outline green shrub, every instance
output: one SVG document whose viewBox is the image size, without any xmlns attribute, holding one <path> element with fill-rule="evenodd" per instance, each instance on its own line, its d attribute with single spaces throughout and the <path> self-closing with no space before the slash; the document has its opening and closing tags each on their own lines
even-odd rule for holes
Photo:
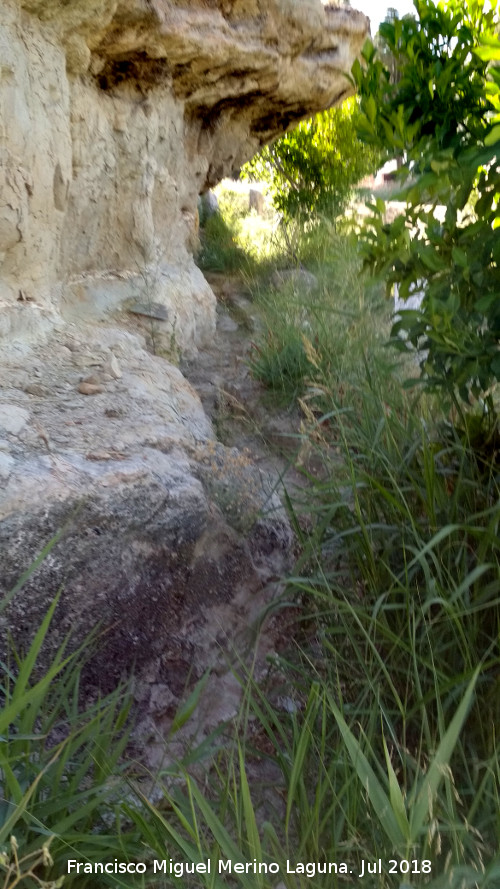
<svg viewBox="0 0 500 889">
<path fill-rule="evenodd" d="M 361 96 L 360 135 L 366 143 L 405 159 L 401 174 L 406 184 L 399 197 L 407 202 L 406 212 L 389 225 L 384 222 L 384 203 L 378 200 L 363 235 L 366 263 L 386 280 L 389 289 L 397 282 L 402 299 L 414 292 L 423 292 L 422 311 L 404 311 L 393 328 L 394 344 L 403 350 L 409 347 L 419 350 L 423 380 L 428 388 L 439 388 L 454 400 L 457 393 L 466 406 L 482 398 L 490 415 L 494 410 L 493 388 L 500 376 L 499 338 L 500 242 L 497 232 L 500 171 L 498 152 L 500 133 L 500 72 L 489 63 L 500 58 L 496 1 L 489 8 L 480 0 L 454 0 L 436 5 L 430 0 L 415 0 L 416 16 L 385 23 L 379 28 L 387 46 L 398 62 L 399 80 L 394 82 L 370 41 L 363 50 L 365 65 L 355 62 L 352 76 Z M 440 222 L 433 213 L 439 204 L 445 217 Z"/>
<path fill-rule="evenodd" d="M 243 176 L 267 182 L 277 211 L 287 219 L 297 217 L 305 219 L 322 214 L 334 219 L 343 213 L 355 186 L 363 177 L 377 169 L 380 162 L 380 154 L 377 149 L 368 148 L 359 140 L 356 130 L 358 111 L 357 99 L 351 98 L 346 100 L 341 106 L 329 109 L 304 122 L 269 146 L 264 147 L 260 153 L 243 168 Z"/>
</svg>

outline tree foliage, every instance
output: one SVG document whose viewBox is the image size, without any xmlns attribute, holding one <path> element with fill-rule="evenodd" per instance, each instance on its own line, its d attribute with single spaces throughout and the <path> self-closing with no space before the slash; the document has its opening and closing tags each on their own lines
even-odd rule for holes
<svg viewBox="0 0 500 889">
<path fill-rule="evenodd" d="M 336 217 L 342 213 L 351 195 L 353 187 L 366 175 L 377 168 L 380 156 L 377 148 L 362 144 L 357 134 L 359 111 L 357 99 L 352 98 L 345 101 L 341 106 L 329 109 L 304 122 L 269 146 L 264 147 L 260 153 L 244 167 L 243 173 L 251 178 L 267 182 L 271 191 L 275 207 L 286 219 L 299 216 L 308 217 L 323 213 Z"/>
<path fill-rule="evenodd" d="M 407 211 L 391 224 L 384 224 L 384 202 L 375 201 L 373 215 L 363 235 L 366 262 L 377 272 L 384 274 L 390 287 L 397 282 L 401 297 L 423 291 L 422 311 L 405 311 L 392 330 L 400 348 L 414 347 L 420 350 L 422 378 L 429 386 L 443 387 L 469 404 L 481 397 L 493 409 L 492 387 L 500 378 L 500 210 L 500 70 L 494 63 L 500 60 L 498 32 L 497 0 L 449 0 L 436 6 L 429 0 L 413 0 L 417 15 L 382 24 L 380 30 L 384 41 L 397 61 L 400 77 L 395 83 L 370 41 L 363 49 L 364 66 L 357 61 L 351 71 L 362 102 L 358 133 L 366 143 L 403 158 L 401 199 L 407 201 Z M 441 222 L 434 213 L 441 206 Z M 397 339 L 402 330 L 407 340 Z"/>
</svg>

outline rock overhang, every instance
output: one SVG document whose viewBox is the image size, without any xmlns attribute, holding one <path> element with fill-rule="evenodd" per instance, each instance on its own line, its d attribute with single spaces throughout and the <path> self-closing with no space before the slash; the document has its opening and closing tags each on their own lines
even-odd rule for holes
<svg viewBox="0 0 500 889">
<path fill-rule="evenodd" d="M 54 27 L 65 47 L 70 75 L 91 73 L 101 88 L 109 90 L 131 82 L 143 90 L 165 85 L 184 103 L 190 113 L 227 109 L 233 99 L 235 109 L 252 109 L 251 126 L 261 141 L 277 137 L 282 128 L 333 104 L 350 91 L 345 76 L 368 34 L 369 24 L 367 17 L 352 8 L 323 3 L 319 0 L 193 0 L 115 0 L 111 2 L 76 0 L 69 7 L 61 0 L 22 0 L 22 7 Z M 274 127 L 263 126 L 270 114 L 264 115 L 260 106 L 266 102 L 279 110 L 290 108 L 289 114 L 276 115 Z"/>
<path fill-rule="evenodd" d="M 16 599 L 12 624 L 20 642 L 26 642 L 59 586 L 64 585 L 58 628 L 63 635 L 70 625 L 83 635 L 92 625 L 97 609 L 111 640 L 101 657 L 116 661 L 116 672 L 133 668 L 138 644 L 143 655 L 151 645 L 155 657 L 143 669 L 144 696 L 149 696 L 150 674 L 163 686 L 189 670 L 195 650 L 199 673 L 207 667 L 231 598 L 228 635 L 266 602 L 272 580 L 289 563 L 292 535 L 275 493 L 252 467 L 217 444 L 196 396 L 169 362 L 146 352 L 143 340 L 177 351 L 194 351 L 214 334 L 216 299 L 191 257 L 198 194 L 300 119 L 334 103 L 351 89 L 345 77 L 368 32 L 368 19 L 353 10 L 326 6 L 315 0 L 2 0 L 0 31 L 0 329 L 3 355 L 0 428 L 0 537 L 1 541 L 0 592 L 7 593 L 48 539 L 77 514 L 76 522 Z M 154 306 L 157 316 L 130 312 L 136 304 Z M 240 527 L 240 513 L 255 520 L 251 528 Z"/>
<path fill-rule="evenodd" d="M 130 281 L 135 275 L 137 299 L 164 303 L 169 317 L 165 332 L 182 351 L 193 351 L 211 337 L 215 320 L 214 297 L 195 269 L 191 252 L 196 236 L 198 194 L 238 168 L 262 146 L 304 118 L 339 101 L 352 90 L 346 75 L 368 32 L 368 18 L 352 9 L 326 5 L 317 0 L 74 0 L 6 0 L 0 39 L 5 48 L 0 89 L 0 114 L 5 128 L 0 153 L 0 188 L 5 198 L 0 204 L 0 337 L 45 337 L 60 317 L 74 320 L 83 301 L 87 314 L 103 275 L 118 281 L 125 274 L 124 303 L 130 296 Z M 119 320 L 119 300 L 113 299 L 113 321 Z M 95 321 L 103 321 L 101 305 L 96 304 Z"/>
</svg>

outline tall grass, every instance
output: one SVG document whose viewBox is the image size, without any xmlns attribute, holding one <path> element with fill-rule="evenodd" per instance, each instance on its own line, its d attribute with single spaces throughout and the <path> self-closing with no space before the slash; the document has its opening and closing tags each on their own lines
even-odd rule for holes
<svg viewBox="0 0 500 889">
<path fill-rule="evenodd" d="M 92 862 L 123 855 L 134 857 L 140 852 L 137 835 L 128 829 L 120 829 L 119 803 L 126 788 L 122 758 L 128 738 L 126 727 L 129 708 L 129 696 L 124 688 L 103 699 L 97 699 L 81 711 L 80 678 L 82 665 L 90 655 L 96 640 L 89 639 L 75 652 L 67 654 L 64 643 L 53 657 L 48 669 L 41 670 L 39 662 L 58 601 L 57 595 L 27 651 L 20 655 L 11 644 L 7 646 L 7 657 L 0 665 L 0 878 L 5 889 L 21 886 L 91 885 L 93 881 L 87 877 L 66 874 L 66 863 L 69 858 Z M 123 881 L 105 875 L 101 879 L 102 885 L 126 885 Z M 0 605 L 0 614 L 13 594 L 19 592 L 28 573 Z"/>
<path fill-rule="evenodd" d="M 300 285 L 300 277 L 279 289 L 261 285 L 255 289 L 255 301 L 263 316 L 264 333 L 254 345 L 251 364 L 252 372 L 274 396 L 285 402 L 306 395 L 315 402 L 314 409 L 319 408 L 318 395 L 325 386 L 327 394 L 333 388 L 340 399 L 348 403 L 353 394 L 353 383 L 363 370 L 363 356 L 377 351 L 381 360 L 381 345 L 387 340 L 391 307 L 382 295 L 379 287 L 363 280 L 355 243 L 351 235 L 339 235 L 326 226 L 306 233 L 304 243 L 296 245 L 298 261 L 316 275 L 319 286 L 311 293 L 304 292 Z M 393 356 L 387 356 L 387 368 L 394 361 Z"/>
<path fill-rule="evenodd" d="M 383 359 L 379 339 L 350 329 L 345 345 L 331 330 L 329 346 L 358 356 L 357 367 L 345 361 L 341 380 L 321 358 L 322 344 L 314 346 L 314 371 L 308 381 L 307 436 L 324 470 L 309 479 L 305 502 L 314 530 L 303 542 L 304 552 L 292 585 L 315 618 L 314 655 L 305 640 L 298 677 L 307 685 L 312 670 L 317 673 L 356 778 L 361 797 L 368 805 L 370 821 L 383 830 L 384 854 L 429 859 L 444 885 L 493 885 L 498 878 L 500 821 L 498 814 L 499 748 L 497 734 L 500 713 L 499 652 L 500 610 L 499 476 L 495 458 L 487 462 L 439 415 L 439 406 L 407 393 L 401 388 L 401 369 Z M 410 885 L 426 884 L 429 878 L 415 874 Z M 374 323 L 368 302 L 364 314 Z M 494 860 L 494 878 L 486 870 Z M 380 846 L 373 831 L 370 844 Z"/>
<path fill-rule="evenodd" d="M 313 439 L 326 468 L 320 483 L 311 477 L 308 499 L 315 530 L 305 544 L 301 570 L 291 583 L 314 608 L 321 645 L 314 657 L 304 644 L 300 676 L 305 679 L 313 667 L 328 693 L 335 721 L 374 818 L 378 819 L 393 851 L 406 857 L 429 858 L 443 885 L 494 885 L 494 879 L 481 875 L 492 861 L 499 865 L 498 764 L 500 586 L 500 558 L 498 528 L 500 509 L 497 470 L 478 461 L 458 436 L 442 438 L 439 425 L 431 431 L 417 401 L 389 402 L 380 377 L 370 373 L 358 393 L 361 409 L 355 412 L 337 406 L 333 392 L 326 433 L 323 414 L 316 421 L 323 437 Z M 326 445 L 333 440 L 337 449 L 334 462 Z M 413 878 L 410 885 L 426 884 L 424 876 Z"/>
<path fill-rule="evenodd" d="M 172 763 L 155 777 L 155 789 L 162 797 L 153 804 L 141 784 L 119 782 L 125 712 L 119 699 L 96 703 L 84 717 L 78 713 L 78 670 L 62 649 L 44 678 L 35 676 L 35 664 L 52 616 L 50 612 L 26 657 L 3 666 L 4 715 L 0 718 L 0 768 L 4 789 L 0 842 L 6 843 L 14 831 L 23 853 L 12 850 L 26 869 L 42 866 L 52 836 L 51 855 L 128 860 L 142 851 L 146 858 L 172 859 L 178 869 L 146 881 L 153 886 L 261 889 L 340 889 L 357 885 L 367 889 L 497 889 L 500 884 L 500 536 L 500 477 L 496 452 L 482 452 L 444 417 L 440 405 L 401 385 L 416 366 L 401 366 L 385 347 L 390 313 L 376 286 L 363 278 L 354 241 L 325 225 L 293 238 L 293 260 L 318 274 L 318 292 L 307 295 L 296 286 L 272 292 L 262 276 L 253 275 L 254 298 L 263 316 L 264 334 L 257 344 L 251 367 L 275 398 L 297 401 L 304 415 L 299 445 L 314 452 L 314 471 L 307 471 L 304 492 L 288 496 L 289 513 L 299 538 L 300 556 L 273 618 L 282 623 L 281 645 L 270 657 L 267 682 L 240 669 L 242 704 L 236 723 L 218 731 L 181 764 Z M 174 733 L 196 709 L 200 684 L 174 720 Z M 231 861 L 231 873 L 219 870 L 218 860 Z M 212 758 L 204 769 L 201 756 L 209 750 Z"/>
<path fill-rule="evenodd" d="M 411 359 L 403 366 L 385 347 L 391 314 L 374 285 L 363 278 L 353 241 L 325 227 L 307 233 L 296 256 L 319 276 L 319 292 L 312 297 L 293 288 L 276 293 L 259 284 L 254 295 L 264 317 L 264 331 L 252 358 L 252 371 L 278 399 L 299 400 L 304 415 L 302 440 L 316 457 L 301 502 L 289 499 L 290 514 L 300 540 L 301 555 L 286 590 L 286 601 L 294 603 L 291 642 L 272 658 L 268 688 L 243 675 L 244 703 L 233 746 L 225 745 L 203 787 L 188 775 L 175 787 L 165 784 L 170 842 L 185 855 L 279 862 L 279 877 L 265 874 L 235 877 L 236 885 L 318 889 L 360 884 L 369 889 L 430 886 L 434 889 L 485 889 L 500 886 L 500 742 L 497 734 L 500 723 L 500 476 L 495 452 L 481 453 L 444 415 L 439 404 L 402 386 L 404 379 L 417 373 Z M 347 874 L 287 872 L 287 860 L 293 870 L 296 862 L 348 862 Z M 195 885 L 218 886 L 221 881 L 206 874 Z M 367 864 L 381 860 L 381 873 L 366 873 Z"/>
</svg>

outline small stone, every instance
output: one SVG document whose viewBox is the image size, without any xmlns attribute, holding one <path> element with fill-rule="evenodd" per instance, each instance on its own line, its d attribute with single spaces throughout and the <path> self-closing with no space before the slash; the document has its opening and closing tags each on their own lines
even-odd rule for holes
<svg viewBox="0 0 500 889">
<path fill-rule="evenodd" d="M 104 391 L 104 387 L 101 385 L 90 383 L 86 381 L 82 381 L 78 386 L 78 390 L 81 394 L 89 396 L 99 394 Z"/>
<path fill-rule="evenodd" d="M 272 275 L 270 281 L 273 288 L 280 290 L 287 286 L 291 286 L 294 290 L 301 290 L 305 292 L 311 292 L 319 286 L 318 278 L 313 274 L 302 268 L 294 268 L 292 269 L 286 269 L 276 270 Z"/>
<path fill-rule="evenodd" d="M 49 389 L 41 384 L 34 382 L 36 383 L 31 383 L 24 387 L 24 392 L 30 395 L 38 397 L 46 397 L 49 393 Z"/>
<path fill-rule="evenodd" d="M 208 218 L 216 214 L 219 210 L 219 205 L 217 197 L 214 192 L 210 190 L 199 196 L 198 205 L 198 209 L 200 224 L 204 225 Z"/>
<path fill-rule="evenodd" d="M 79 353 L 77 352 L 72 355 L 73 364 L 78 367 L 82 368 L 94 366 L 102 366 L 102 358 L 98 355 L 87 353 Z"/>
<path fill-rule="evenodd" d="M 114 379 L 121 379 L 122 373 L 119 363 L 115 355 L 111 353 L 111 354 L 104 364 L 102 369 L 105 373 L 110 375 Z"/>
<path fill-rule="evenodd" d="M 258 215 L 263 215 L 264 211 L 264 197 L 261 191 L 257 189 L 249 189 L 249 210 L 255 210 Z"/>
<path fill-rule="evenodd" d="M 94 461 L 104 461 L 113 459 L 113 455 L 106 451 L 93 451 L 95 452 L 90 452 L 86 454 L 86 459 Z"/>
<path fill-rule="evenodd" d="M 230 316 L 224 314 L 219 317 L 218 321 L 217 326 L 220 331 L 229 333 L 236 332 L 239 326 L 237 322 L 233 320 Z"/>
</svg>

